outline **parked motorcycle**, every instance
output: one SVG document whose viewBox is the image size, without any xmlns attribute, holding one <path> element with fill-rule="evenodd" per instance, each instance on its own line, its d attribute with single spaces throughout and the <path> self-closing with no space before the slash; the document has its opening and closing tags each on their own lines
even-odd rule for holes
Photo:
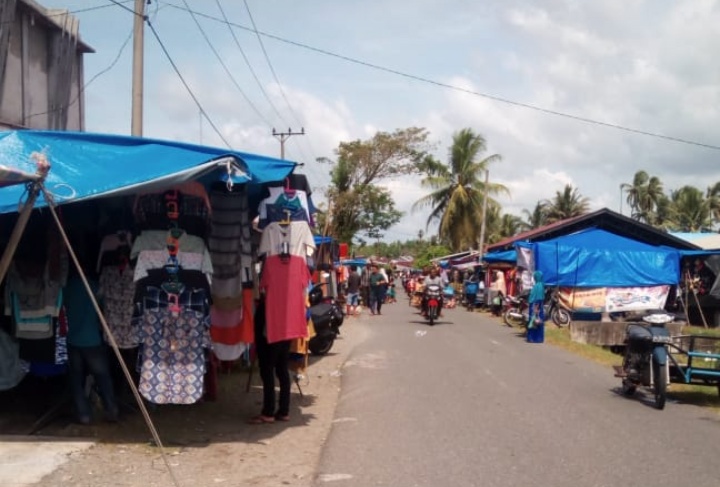
<svg viewBox="0 0 720 487">
<path fill-rule="evenodd" d="M 571 315 L 569 311 L 561 306 L 559 300 L 557 290 L 552 290 L 548 292 L 544 306 L 545 308 L 545 316 L 550 318 L 554 324 L 561 328 L 568 326 L 571 321 Z"/>
<path fill-rule="evenodd" d="M 425 317 L 429 322 L 430 326 L 434 326 L 435 322 L 439 316 L 442 305 L 442 288 L 436 284 L 427 285 L 424 291 L 424 298 L 426 301 L 426 312 Z"/>
<path fill-rule="evenodd" d="M 625 352 L 622 366 L 616 368 L 616 376 L 622 377 L 622 390 L 624 395 L 631 396 L 635 393 L 638 386 L 652 387 L 656 408 L 663 410 L 666 400 L 666 389 L 669 382 L 669 371 L 668 344 L 673 340 L 665 325 L 675 320 L 675 315 L 668 313 L 663 310 L 654 310 L 646 313 L 642 318 L 644 324 L 636 323 L 629 324 L 626 329 Z"/>
<path fill-rule="evenodd" d="M 318 284 L 313 287 L 309 293 L 310 311 L 311 318 L 315 329 L 315 336 L 311 338 L 308 345 L 310 352 L 314 355 L 326 355 L 331 349 L 337 336 L 340 334 L 339 329 L 344 320 L 344 313 L 342 309 L 332 297 L 325 297 L 322 288 L 323 284 Z"/>
<path fill-rule="evenodd" d="M 505 309 L 502 316 L 505 324 L 511 327 L 522 327 L 527 325 L 529 318 L 528 294 L 524 294 L 519 296 L 506 296 L 504 299 L 504 303 Z"/>
</svg>

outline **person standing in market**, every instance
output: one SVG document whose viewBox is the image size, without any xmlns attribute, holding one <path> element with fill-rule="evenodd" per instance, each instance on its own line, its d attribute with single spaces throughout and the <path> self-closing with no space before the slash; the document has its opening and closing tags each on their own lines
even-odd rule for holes
<svg viewBox="0 0 720 487">
<path fill-rule="evenodd" d="M 545 292 L 543 279 L 543 275 L 541 271 L 535 271 L 533 275 L 534 283 L 528 299 L 530 311 L 526 341 L 532 343 L 544 343 L 544 306 Z"/>
<path fill-rule="evenodd" d="M 380 315 L 381 313 L 382 303 L 384 298 L 387 281 L 383 274 L 379 272 L 379 268 L 375 263 L 371 267 L 371 272 L 369 278 L 370 302 L 371 313 Z"/>
<path fill-rule="evenodd" d="M 112 422 L 118 421 L 118 408 L 115 397 L 106 347 L 103 340 L 100 320 L 83 282 L 73 265 L 63 295 L 68 325 L 67 341 L 68 349 L 68 376 L 77 422 L 88 425 L 92 422 L 92 408 L 86 392 L 86 379 L 88 375 L 92 376 L 104 410 L 106 420 Z M 88 277 L 89 284 L 97 297 L 98 283 Z M 92 266 L 83 266 L 89 270 Z M 79 252 L 78 255 L 88 255 Z"/>
<path fill-rule="evenodd" d="M 350 272 L 347 281 L 347 292 L 346 311 L 346 315 L 351 316 L 356 315 L 359 302 L 359 297 L 361 282 L 361 277 L 357 271 L 357 265 L 350 265 Z"/>
</svg>

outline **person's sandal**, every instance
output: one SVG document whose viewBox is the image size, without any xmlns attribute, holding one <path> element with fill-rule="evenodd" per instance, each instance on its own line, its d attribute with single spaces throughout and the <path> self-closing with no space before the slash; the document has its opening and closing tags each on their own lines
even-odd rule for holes
<svg viewBox="0 0 720 487">
<path fill-rule="evenodd" d="M 289 415 L 283 415 L 285 416 L 280 415 L 276 415 L 275 418 L 276 421 L 286 422 L 291 420 Z"/>
</svg>

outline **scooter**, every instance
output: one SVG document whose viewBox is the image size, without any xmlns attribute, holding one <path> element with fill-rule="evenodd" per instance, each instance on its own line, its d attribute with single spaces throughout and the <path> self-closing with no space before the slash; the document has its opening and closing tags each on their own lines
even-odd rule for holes
<svg viewBox="0 0 720 487">
<path fill-rule="evenodd" d="M 672 338 L 665 325 L 675 320 L 675 315 L 668 313 L 663 310 L 654 310 L 646 313 L 642 318 L 643 324 L 637 323 L 629 324 L 626 329 L 625 352 L 622 366 L 616 366 L 616 376 L 622 378 L 622 392 L 628 397 L 634 395 L 638 386 L 643 386 L 652 388 L 657 409 L 663 410 L 666 402 L 666 391 L 669 380 L 668 344 L 672 342 Z"/>
<path fill-rule="evenodd" d="M 427 304 L 425 317 L 429 322 L 430 326 L 434 326 L 435 322 L 439 316 L 442 300 L 442 290 L 440 286 L 433 284 L 426 286 L 424 293 Z"/>
<path fill-rule="evenodd" d="M 342 309 L 332 297 L 325 297 L 322 288 L 323 284 L 318 284 L 313 287 L 309 293 L 309 301 L 311 306 L 309 310 L 315 331 L 315 336 L 311 338 L 308 345 L 310 352 L 314 355 L 326 355 L 331 349 L 335 340 L 340 333 L 339 329 L 344 320 L 344 313 Z"/>
</svg>

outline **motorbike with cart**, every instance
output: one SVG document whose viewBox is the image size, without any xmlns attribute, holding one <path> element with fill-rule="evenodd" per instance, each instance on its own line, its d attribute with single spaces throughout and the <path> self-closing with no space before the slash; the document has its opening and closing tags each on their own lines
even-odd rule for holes
<svg viewBox="0 0 720 487">
<path fill-rule="evenodd" d="M 665 405 L 668 385 L 672 383 L 684 384 L 705 385 L 716 387 L 720 395 L 720 337 L 693 335 L 681 335 L 671 336 L 664 324 L 674 321 L 675 315 L 662 311 L 649 313 L 642 319 L 648 325 L 629 324 L 626 333 L 626 348 L 622 366 L 616 367 L 616 376 L 621 377 L 623 394 L 633 396 L 638 386 L 651 387 L 654 394 L 655 404 L 658 409 L 663 409 Z"/>
<path fill-rule="evenodd" d="M 672 338 L 665 325 L 673 321 L 675 316 L 662 310 L 647 312 L 642 318 L 642 322 L 628 324 L 626 328 L 625 345 L 625 351 L 622 366 L 616 366 L 616 377 L 622 378 L 622 393 L 627 396 L 633 396 L 639 386 L 649 387 L 653 391 L 656 408 L 661 409 L 665 407 L 669 374 L 668 346 L 673 342 Z"/>
</svg>

